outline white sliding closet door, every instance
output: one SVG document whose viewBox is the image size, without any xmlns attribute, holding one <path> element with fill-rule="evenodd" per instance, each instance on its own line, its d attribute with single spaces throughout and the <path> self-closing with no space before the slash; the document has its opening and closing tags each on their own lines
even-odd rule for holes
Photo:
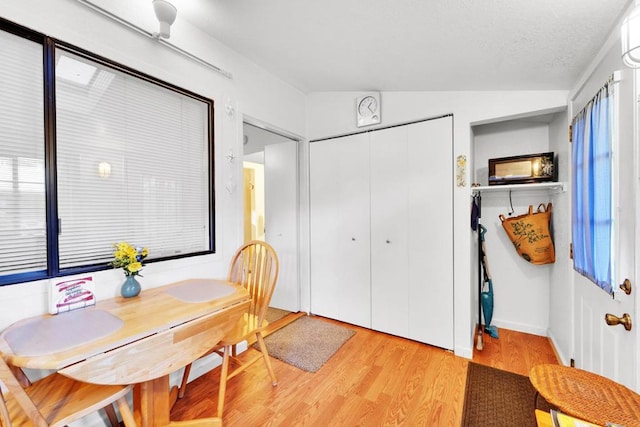
<svg viewBox="0 0 640 427">
<path fill-rule="evenodd" d="M 453 350 L 453 184 L 452 117 L 436 119 L 313 143 L 310 150 L 311 226 L 311 309 L 313 313 Z"/>
<path fill-rule="evenodd" d="M 409 327 L 408 338 L 451 350 L 454 346 L 453 262 L 453 184 L 452 117 L 440 118 L 408 126 L 408 232 L 409 294 L 408 301 Z"/>
<path fill-rule="evenodd" d="M 364 134 L 310 143 L 310 184 L 311 292 L 311 313 L 370 328 L 370 290 L 369 185 L 369 155 L 368 136 Z"/>
<path fill-rule="evenodd" d="M 453 241 L 452 208 L 452 120 L 448 117 L 378 131 L 370 133 L 371 143 L 371 279 L 372 329 L 405 337 L 449 349 L 453 349 Z"/>
<path fill-rule="evenodd" d="M 408 303 L 409 299 L 409 268 L 408 245 L 409 220 L 408 151 L 408 126 L 399 126 L 370 133 L 370 157 L 371 161 L 370 172 L 371 198 L 371 283 L 372 329 L 400 336 L 407 336 L 409 329 Z"/>
</svg>

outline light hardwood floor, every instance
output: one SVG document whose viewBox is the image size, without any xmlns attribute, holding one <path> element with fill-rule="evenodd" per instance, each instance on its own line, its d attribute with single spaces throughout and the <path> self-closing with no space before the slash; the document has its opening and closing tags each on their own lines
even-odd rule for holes
<svg viewBox="0 0 640 427">
<path fill-rule="evenodd" d="M 272 363 L 279 382 L 278 386 L 272 387 L 265 367 L 259 362 L 228 383 L 224 419 L 224 426 L 374 426 L 393 425 L 416 426 L 460 426 L 462 413 L 468 359 L 456 357 L 452 352 L 328 319 L 320 318 L 358 331 L 317 373 L 308 373 L 273 358 Z M 552 348 L 547 338 L 500 329 L 500 339 L 492 339 L 486 333 L 484 350 L 473 355 L 475 362 L 526 375 L 532 366 L 541 363 L 558 363 Z M 186 396 L 177 402 L 172 411 L 172 420 L 182 420 L 214 416 L 218 389 L 219 367 L 189 384 Z M 282 323 L 294 319 L 296 315 L 289 315 Z"/>
</svg>

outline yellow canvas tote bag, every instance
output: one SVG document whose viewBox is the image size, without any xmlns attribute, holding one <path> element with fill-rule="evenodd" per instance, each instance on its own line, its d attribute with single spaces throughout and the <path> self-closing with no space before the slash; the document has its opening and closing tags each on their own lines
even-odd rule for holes
<svg viewBox="0 0 640 427">
<path fill-rule="evenodd" d="M 529 211 L 525 214 L 516 217 L 506 218 L 501 214 L 499 217 L 503 227 L 514 246 L 518 254 L 530 263 L 539 265 L 555 263 L 555 253 L 553 241 L 550 229 L 551 220 L 552 202 L 546 205 L 540 204 L 535 212 L 532 205 L 529 206 Z"/>
</svg>

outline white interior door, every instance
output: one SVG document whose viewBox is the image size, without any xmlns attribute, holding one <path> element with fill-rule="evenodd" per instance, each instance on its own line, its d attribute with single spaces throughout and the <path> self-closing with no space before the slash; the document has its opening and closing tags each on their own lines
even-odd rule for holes
<svg viewBox="0 0 640 427">
<path fill-rule="evenodd" d="M 311 143 L 310 148 L 310 258 L 311 280 L 311 313 L 366 327 L 371 327 L 370 288 L 370 250 L 369 157 L 368 134 L 359 134 L 352 136 Z"/>
<path fill-rule="evenodd" d="M 279 276 L 270 306 L 295 312 L 299 310 L 298 239 L 298 166 L 297 141 L 292 141 L 264 146 L 265 203 L 265 240 L 274 247 L 279 259 Z"/>
<path fill-rule="evenodd" d="M 635 265 L 635 250 L 637 235 L 636 227 L 637 223 L 636 201 L 638 197 L 638 173 L 636 160 L 638 153 L 634 151 L 638 145 L 634 133 L 633 117 L 636 111 L 633 100 L 633 86 L 631 72 L 627 71 L 617 88 L 619 95 L 619 143 L 614 149 L 614 170 L 616 174 L 614 193 L 614 217 L 617 239 L 614 249 L 615 276 L 619 285 L 626 278 L 630 279 L 634 288 L 631 295 L 622 294 L 616 283 L 616 297 L 614 298 L 580 275 L 574 272 L 575 282 L 574 288 L 575 298 L 575 362 L 577 367 L 603 375 L 632 388 L 636 387 L 636 339 L 637 333 L 635 324 L 631 331 L 626 331 L 622 325 L 610 326 L 605 323 L 605 315 L 609 313 L 621 317 L 627 312 L 635 323 L 637 319 L 634 301 L 637 299 L 637 275 Z"/>
</svg>

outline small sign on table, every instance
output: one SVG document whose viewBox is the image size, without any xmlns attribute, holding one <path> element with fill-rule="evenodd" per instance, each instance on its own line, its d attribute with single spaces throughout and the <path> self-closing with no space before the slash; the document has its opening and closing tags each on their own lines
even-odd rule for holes
<svg viewBox="0 0 640 427">
<path fill-rule="evenodd" d="M 49 287 L 49 313 L 56 314 L 73 310 L 97 304 L 96 303 L 94 280 L 93 274 L 80 277 L 51 279 Z"/>
</svg>

